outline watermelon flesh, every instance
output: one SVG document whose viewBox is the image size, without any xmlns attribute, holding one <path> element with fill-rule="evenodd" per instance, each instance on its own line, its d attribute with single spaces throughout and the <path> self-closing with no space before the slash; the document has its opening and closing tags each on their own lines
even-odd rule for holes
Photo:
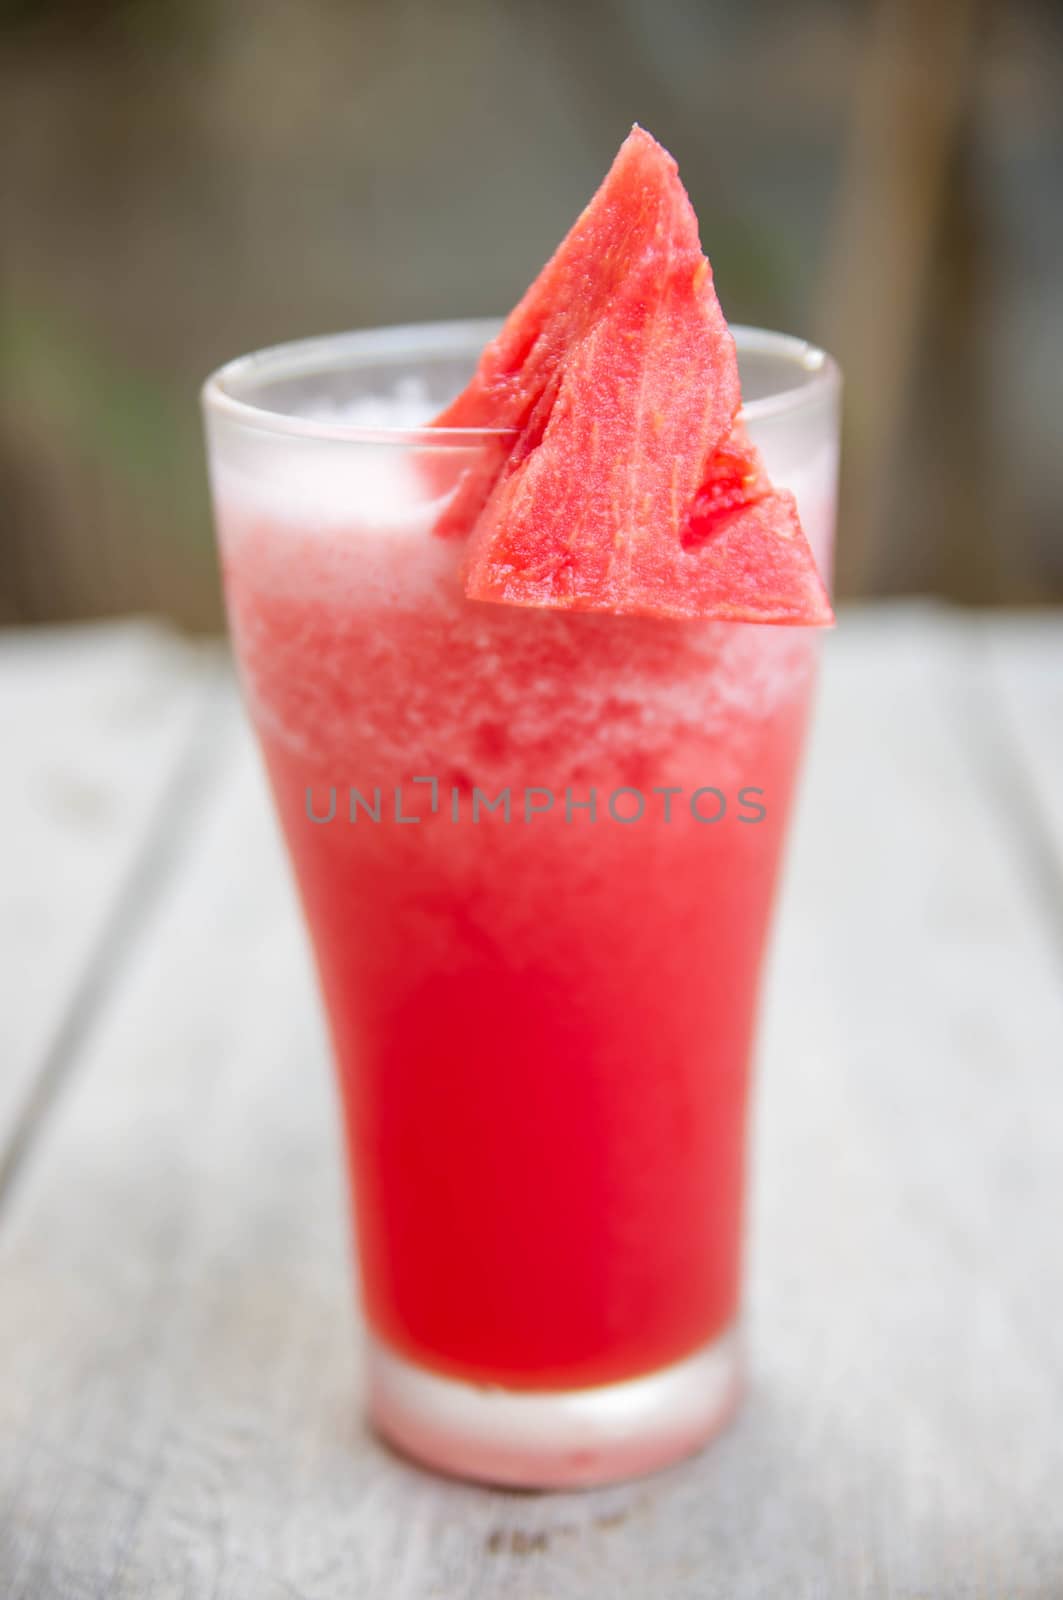
<svg viewBox="0 0 1063 1600">
<path fill-rule="evenodd" d="M 701 251 L 696 218 L 672 157 L 637 125 L 626 139 L 601 187 L 481 357 L 476 373 L 465 391 L 434 420 L 438 426 L 501 430 L 464 477 L 437 526 L 438 533 L 468 538 L 464 591 L 470 599 L 513 605 L 644 615 L 820 625 L 833 621 L 830 604 L 802 531 L 792 495 L 774 490 L 738 418 L 741 397 L 735 347 L 715 294 L 710 264 Z"/>
</svg>

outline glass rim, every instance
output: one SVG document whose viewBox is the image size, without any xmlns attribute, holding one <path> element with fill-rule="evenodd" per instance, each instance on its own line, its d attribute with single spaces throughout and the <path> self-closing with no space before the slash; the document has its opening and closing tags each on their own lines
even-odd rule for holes
<svg viewBox="0 0 1063 1600">
<path fill-rule="evenodd" d="M 476 355 L 502 326 L 502 318 L 481 318 L 372 327 L 278 343 L 228 361 L 211 373 L 200 389 L 204 413 L 214 414 L 262 433 L 340 442 L 441 448 L 462 447 L 507 436 L 512 430 L 421 425 L 398 427 L 313 419 L 259 405 L 232 392 L 236 385 L 253 378 L 298 376 L 350 366 L 352 370 L 374 360 L 402 360 L 425 356 L 469 353 Z M 801 337 L 734 323 L 730 328 L 739 352 L 771 354 L 791 363 L 795 381 L 741 406 L 739 416 L 749 424 L 788 414 L 840 388 L 841 374 L 838 364 L 826 351 Z"/>
</svg>

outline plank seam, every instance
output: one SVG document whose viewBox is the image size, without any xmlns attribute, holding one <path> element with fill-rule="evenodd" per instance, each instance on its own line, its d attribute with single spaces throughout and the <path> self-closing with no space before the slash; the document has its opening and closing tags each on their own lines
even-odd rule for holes
<svg viewBox="0 0 1063 1600">
<path fill-rule="evenodd" d="M 127 952 L 168 882 L 192 830 L 195 814 L 204 804 L 221 751 L 221 723 L 226 701 L 227 676 L 220 665 L 209 665 L 199 713 L 143 831 L 141 842 L 126 868 L 96 944 L 86 960 L 21 1108 L 16 1114 L 0 1159 L 0 1223 L 20 1174 L 70 1084 L 81 1048 L 103 1007 L 119 985 Z"/>
<path fill-rule="evenodd" d="M 972 666 L 964 696 L 963 741 L 986 789 L 1005 818 L 1008 835 L 1013 840 L 1017 868 L 1044 925 L 1056 959 L 1063 965 L 1063 865 L 1059 861 L 1050 825 L 1023 744 L 1012 729 L 1002 688 L 987 658 L 987 642 L 993 626 L 991 618 L 972 622 L 965 631 L 965 652 Z"/>
</svg>

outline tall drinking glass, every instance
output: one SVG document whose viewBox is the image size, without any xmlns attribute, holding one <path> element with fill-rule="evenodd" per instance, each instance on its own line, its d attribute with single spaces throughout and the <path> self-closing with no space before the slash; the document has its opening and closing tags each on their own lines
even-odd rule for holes
<svg viewBox="0 0 1063 1600">
<path fill-rule="evenodd" d="M 434 531 L 446 498 L 496 435 L 423 426 L 466 382 L 493 325 L 470 323 L 360 333 L 284 346 L 231 363 L 206 383 L 205 406 L 216 517 L 232 637 L 313 943 L 338 1068 L 366 1322 L 369 1406 L 378 1431 L 412 1455 L 451 1473 L 528 1486 L 588 1484 L 639 1473 L 696 1449 L 735 1403 L 750 1050 L 765 939 L 818 653 L 817 633 L 799 628 L 528 610 L 466 600 L 462 584 L 463 542 Z M 736 329 L 748 428 L 776 485 L 792 489 L 821 568 L 829 565 L 834 516 L 839 380 L 831 360 L 797 339 Z"/>
</svg>

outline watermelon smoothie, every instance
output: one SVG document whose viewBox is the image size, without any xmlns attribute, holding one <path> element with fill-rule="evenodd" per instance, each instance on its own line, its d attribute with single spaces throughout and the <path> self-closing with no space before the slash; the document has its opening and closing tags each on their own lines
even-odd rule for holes
<svg viewBox="0 0 1063 1600">
<path fill-rule="evenodd" d="M 764 945 L 819 648 L 814 629 L 490 604 L 466 597 L 463 540 L 439 535 L 441 518 L 496 433 L 422 426 L 466 381 L 489 329 L 472 324 L 379 332 L 285 347 L 223 368 L 205 391 L 213 487 L 232 637 L 314 947 L 339 1073 L 369 1353 L 370 1406 L 378 1428 L 406 1449 L 447 1470 L 526 1485 L 595 1482 L 647 1469 L 698 1446 L 727 1414 L 735 1393 L 750 1053 Z M 799 341 L 737 329 L 747 428 L 774 482 L 791 490 L 821 570 L 827 570 L 833 526 L 838 380 L 831 362 Z"/>
</svg>

